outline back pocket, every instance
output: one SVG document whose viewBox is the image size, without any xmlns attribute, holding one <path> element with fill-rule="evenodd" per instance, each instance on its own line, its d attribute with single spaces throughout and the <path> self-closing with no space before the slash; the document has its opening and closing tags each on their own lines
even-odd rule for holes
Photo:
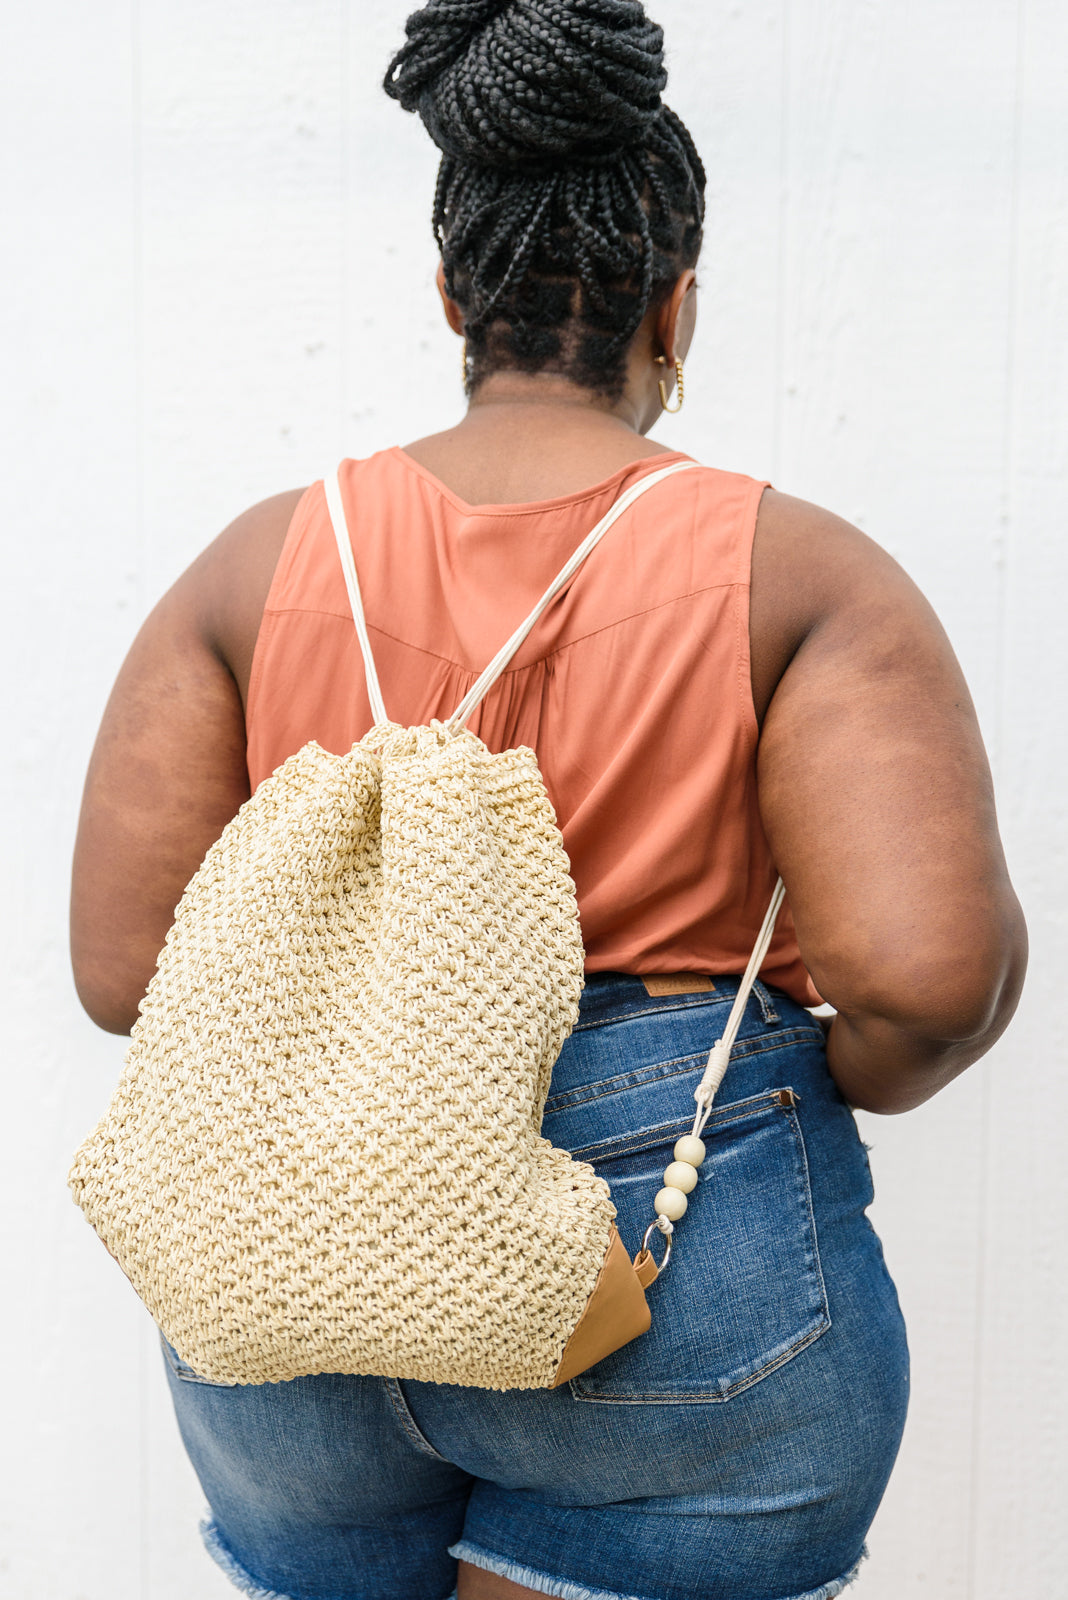
<svg viewBox="0 0 1068 1600">
<path fill-rule="evenodd" d="M 180 1357 L 161 1331 L 159 1335 L 161 1347 L 166 1364 L 177 1379 L 181 1381 L 216 1388 L 238 1387 L 236 1383 L 222 1383 L 204 1377 Z"/>
<path fill-rule="evenodd" d="M 676 1228 L 672 1262 L 647 1293 L 653 1319 L 649 1332 L 570 1381 L 571 1395 L 580 1400 L 607 1403 L 714 1403 L 728 1401 L 791 1359 L 830 1327 L 812 1208 L 807 1160 L 795 1092 L 784 1087 L 717 1109 L 705 1129 L 706 1157 L 686 1214 Z M 617 1225 L 628 1246 L 635 1248 L 651 1218 L 651 1204 L 676 1139 L 691 1128 L 689 1120 L 665 1124 L 571 1152 L 591 1164 L 609 1183 L 619 1215 Z"/>
</svg>

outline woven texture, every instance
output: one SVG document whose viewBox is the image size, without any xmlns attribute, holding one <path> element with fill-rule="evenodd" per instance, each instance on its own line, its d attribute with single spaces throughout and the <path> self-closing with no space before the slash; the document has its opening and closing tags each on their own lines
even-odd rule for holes
<svg viewBox="0 0 1068 1600">
<path fill-rule="evenodd" d="M 182 1358 L 213 1381 L 255 1383 L 334 1371 L 503 1388 L 549 1385 L 601 1269 L 615 1212 L 604 1180 L 538 1135 L 553 1064 L 577 1016 L 584 958 L 568 862 L 532 750 L 491 754 L 472 733 L 381 724 L 342 757 L 308 743 L 257 790 L 211 850 L 183 896 L 133 1034 L 122 1077 L 107 1114 L 77 1154 L 69 1180 L 75 1197 Z"/>
</svg>

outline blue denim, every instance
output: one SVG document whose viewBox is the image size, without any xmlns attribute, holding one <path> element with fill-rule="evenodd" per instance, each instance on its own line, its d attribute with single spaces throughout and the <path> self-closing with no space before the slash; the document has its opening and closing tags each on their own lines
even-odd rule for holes
<svg viewBox="0 0 1068 1600">
<path fill-rule="evenodd" d="M 865 1211 L 873 1197 L 867 1161 L 854 1121 L 828 1075 L 822 1032 L 809 1013 L 781 994 L 757 986 L 704 1137 L 709 1151 L 666 1272 L 650 1290 L 651 1331 L 558 1390 L 503 1392 L 330 1374 L 259 1387 L 204 1383 L 164 1344 L 179 1426 L 211 1508 L 205 1543 L 241 1590 L 265 1600 L 447 1600 L 454 1592 L 458 1557 L 561 1600 L 828 1600 L 852 1580 L 897 1451 L 906 1409 L 909 1359 L 896 1295 Z M 675 1139 L 691 1127 L 694 1089 L 738 987 L 736 978 L 716 979 L 714 992 L 652 999 L 639 979 L 609 973 L 588 979 L 579 1022 L 554 1068 L 543 1133 L 596 1167 L 610 1183 L 623 1241 L 637 1249 Z"/>
</svg>

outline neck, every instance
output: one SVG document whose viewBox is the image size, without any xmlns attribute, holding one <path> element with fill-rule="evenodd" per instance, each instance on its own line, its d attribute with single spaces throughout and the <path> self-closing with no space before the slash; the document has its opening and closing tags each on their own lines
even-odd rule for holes
<svg viewBox="0 0 1068 1600">
<path fill-rule="evenodd" d="M 537 373 L 496 372 L 489 375 L 481 382 L 470 400 L 467 414 L 460 427 L 467 428 L 501 424 L 550 431 L 557 425 L 572 428 L 580 421 L 583 427 L 601 432 L 644 434 L 649 424 L 642 426 L 644 409 L 626 387 L 622 396 L 613 400 L 583 388 L 559 374 Z"/>
<path fill-rule="evenodd" d="M 404 446 L 405 451 L 469 504 L 521 504 L 571 493 L 602 480 L 630 462 L 663 453 L 668 447 L 643 437 L 660 411 L 659 403 L 643 426 L 637 426 L 627 403 L 612 403 L 554 375 L 493 374 L 480 384 L 463 419 L 454 426 Z"/>
</svg>

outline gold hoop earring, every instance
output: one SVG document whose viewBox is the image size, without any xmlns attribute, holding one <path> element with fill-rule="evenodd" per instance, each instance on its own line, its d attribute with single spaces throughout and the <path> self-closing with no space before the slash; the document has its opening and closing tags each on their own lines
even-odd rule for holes
<svg viewBox="0 0 1068 1600">
<path fill-rule="evenodd" d="M 468 369 L 467 346 L 466 336 L 462 340 L 461 354 L 462 372 L 462 384 L 465 394 L 467 390 L 468 380 Z"/>
<path fill-rule="evenodd" d="M 662 409 L 673 414 L 681 410 L 684 399 L 683 365 L 681 360 L 676 359 L 674 363 L 676 379 L 677 404 L 669 406 L 667 389 L 663 379 L 659 380 L 658 386 Z M 660 364 L 666 365 L 666 357 L 660 356 L 655 359 Z"/>
</svg>

